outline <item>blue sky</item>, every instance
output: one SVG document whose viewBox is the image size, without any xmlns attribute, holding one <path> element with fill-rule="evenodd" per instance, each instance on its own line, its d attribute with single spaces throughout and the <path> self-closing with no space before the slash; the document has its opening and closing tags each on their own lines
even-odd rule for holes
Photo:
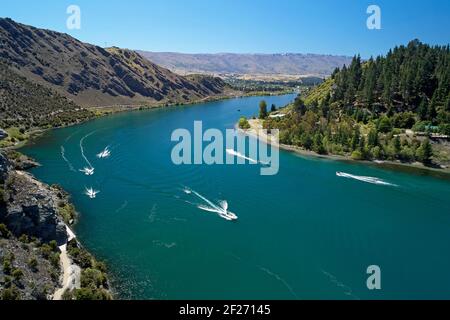
<svg viewBox="0 0 450 320">
<path fill-rule="evenodd" d="M 23 23 L 68 33 L 82 41 L 104 46 L 116 46 L 133 49 L 195 53 L 235 52 L 240 53 L 281 53 L 288 52 L 351 55 L 359 53 L 366 58 L 372 55 L 382 54 L 395 45 L 404 44 L 415 38 L 431 44 L 450 44 L 450 0 L 374 0 L 370 1 L 362 0 L 125 0 L 35 0 L 1 1 L 0 17 L 9 17 Z M 371 4 L 379 5 L 382 11 L 382 30 L 367 30 L 366 25 L 367 16 L 366 9 Z M 81 30 L 67 30 L 66 25 L 66 8 L 73 3 L 81 8 L 82 18 Z"/>
</svg>

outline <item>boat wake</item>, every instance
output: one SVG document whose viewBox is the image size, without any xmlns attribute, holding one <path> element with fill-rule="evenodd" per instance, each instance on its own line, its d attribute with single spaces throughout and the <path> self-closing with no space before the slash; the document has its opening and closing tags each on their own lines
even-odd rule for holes
<svg viewBox="0 0 450 320">
<path fill-rule="evenodd" d="M 107 146 L 103 151 L 97 154 L 97 158 L 102 159 L 110 157 L 111 153 L 110 149 L 109 151 L 109 146 Z"/>
<path fill-rule="evenodd" d="M 65 155 L 65 150 L 64 146 L 61 146 L 61 155 L 63 159 L 67 164 L 69 167 L 70 171 L 76 172 L 75 168 L 74 167 L 70 161 L 69 161 Z"/>
<path fill-rule="evenodd" d="M 226 149 L 226 153 L 230 154 L 231 155 L 242 159 L 247 160 L 251 163 L 256 164 L 260 163 L 256 160 L 246 156 L 232 149 Z"/>
<path fill-rule="evenodd" d="M 84 140 L 95 133 L 95 132 L 96 131 L 92 132 L 82 138 L 79 143 L 80 147 L 81 154 L 84 160 L 85 160 L 89 167 L 88 169 L 91 170 L 88 172 L 92 172 L 92 174 L 88 174 L 88 173 L 86 170 L 87 168 L 79 171 L 85 172 L 86 175 L 92 175 L 94 171 L 94 168 L 86 156 L 84 152 L 84 148 L 83 146 Z"/>
<path fill-rule="evenodd" d="M 321 270 L 321 271 L 330 281 L 332 283 L 337 287 L 342 289 L 344 294 L 356 300 L 360 300 L 360 298 L 354 294 L 352 289 L 343 283 L 338 280 L 334 275 L 322 269 Z"/>
<path fill-rule="evenodd" d="M 79 170 L 79 171 L 84 173 L 85 175 L 90 176 L 94 175 L 94 171 L 95 169 L 91 167 L 91 168 L 86 167 L 84 168 Z"/>
<path fill-rule="evenodd" d="M 282 283 L 295 298 L 296 299 L 298 299 L 298 297 L 294 290 L 293 289 L 289 284 L 289 283 L 282 278 L 277 274 L 264 267 L 258 266 L 259 269 L 264 272 L 270 276 L 274 277 L 277 280 Z"/>
<path fill-rule="evenodd" d="M 86 188 L 85 191 L 85 196 L 86 194 L 89 198 L 93 199 L 96 198 L 97 194 L 101 191 L 97 191 L 92 188 Z"/>
<path fill-rule="evenodd" d="M 220 217 L 226 220 L 231 221 L 237 220 L 239 218 L 233 213 L 228 210 L 228 201 L 223 200 L 216 204 L 206 198 L 194 190 L 184 187 L 183 192 L 190 195 L 192 194 L 203 201 L 205 204 L 196 204 L 198 209 L 218 214 Z"/>
<path fill-rule="evenodd" d="M 374 177 L 360 176 L 350 174 L 342 172 L 336 172 L 336 176 L 344 178 L 352 179 L 368 183 L 379 185 L 390 186 L 397 187 L 397 185 L 387 182 L 379 178 Z"/>
</svg>

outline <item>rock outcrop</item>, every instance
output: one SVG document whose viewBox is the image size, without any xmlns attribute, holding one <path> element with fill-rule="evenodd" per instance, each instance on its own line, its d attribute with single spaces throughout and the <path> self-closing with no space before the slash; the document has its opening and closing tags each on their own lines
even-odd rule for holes
<svg viewBox="0 0 450 320">
<path fill-rule="evenodd" d="M 5 184 L 4 197 L 6 205 L 6 210 L 4 217 L 0 217 L 0 221 L 3 221 L 11 232 L 18 237 L 25 234 L 31 237 L 35 237 L 44 242 L 55 240 L 61 245 L 67 242 L 67 235 L 65 225 L 58 215 L 58 198 L 54 191 L 48 186 L 34 179 L 30 174 L 19 171 L 10 171 Z"/>
<path fill-rule="evenodd" d="M 0 130 L 0 141 L 8 137 L 8 134 L 5 130 L 1 129 Z"/>
<path fill-rule="evenodd" d="M 2 184 L 6 179 L 10 164 L 9 161 L 4 154 L 0 152 L 0 183 Z"/>
</svg>

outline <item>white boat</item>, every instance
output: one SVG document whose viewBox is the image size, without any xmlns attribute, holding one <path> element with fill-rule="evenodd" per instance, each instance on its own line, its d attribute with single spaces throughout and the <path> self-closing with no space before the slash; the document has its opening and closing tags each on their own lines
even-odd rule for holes
<svg viewBox="0 0 450 320">
<path fill-rule="evenodd" d="M 238 219 L 238 217 L 233 213 L 228 211 L 228 212 L 223 213 L 219 213 L 219 216 L 225 219 L 226 220 L 230 221 L 234 221 Z"/>
<path fill-rule="evenodd" d="M 229 221 L 237 220 L 238 219 L 237 215 L 229 211 L 228 210 L 228 204 L 226 201 L 222 201 L 221 204 L 222 210 L 224 211 L 220 212 L 219 211 L 219 215 L 223 218 Z"/>
<path fill-rule="evenodd" d="M 92 199 L 96 198 L 96 195 L 101 191 L 97 191 L 92 188 L 86 188 L 85 194 L 90 198 Z"/>
<path fill-rule="evenodd" d="M 336 172 L 336 175 L 340 177 L 347 177 L 347 178 L 351 177 L 351 175 L 346 173 L 340 172 Z"/>
<path fill-rule="evenodd" d="M 94 170 L 96 169 L 92 168 L 84 167 L 86 168 L 80 169 L 80 172 L 83 172 L 85 175 L 90 176 L 94 175 Z"/>
<path fill-rule="evenodd" d="M 108 158 L 111 154 L 110 149 L 109 151 L 108 147 L 106 148 L 101 152 L 98 155 L 97 153 L 97 157 L 101 159 L 104 158 Z"/>
</svg>

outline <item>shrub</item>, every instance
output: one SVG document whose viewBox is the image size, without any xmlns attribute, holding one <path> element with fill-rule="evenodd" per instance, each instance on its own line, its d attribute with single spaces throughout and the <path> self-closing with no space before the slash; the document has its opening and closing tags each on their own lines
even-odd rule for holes
<svg viewBox="0 0 450 320">
<path fill-rule="evenodd" d="M 7 275 L 10 275 L 12 271 L 12 264 L 11 260 L 10 260 L 6 258 L 4 258 L 3 263 L 3 273 Z"/>
<path fill-rule="evenodd" d="M 20 281 L 22 278 L 24 274 L 22 270 L 18 268 L 17 268 L 13 270 L 12 274 L 11 274 L 13 278 L 17 281 Z"/>
<path fill-rule="evenodd" d="M 73 240 L 68 243 L 68 247 L 67 249 L 69 254 L 78 266 L 79 264 L 79 266 L 84 269 L 93 267 L 92 261 L 93 261 L 92 257 L 87 251 L 82 249 L 77 246 L 76 240 Z"/>
<path fill-rule="evenodd" d="M 19 238 L 18 240 L 23 243 L 29 243 L 29 239 L 28 235 L 24 234 L 22 234 Z"/>
<path fill-rule="evenodd" d="M 244 129 L 245 130 L 250 129 L 251 126 L 250 125 L 246 117 L 241 117 L 239 121 L 239 127 L 240 129 Z"/>
<path fill-rule="evenodd" d="M 8 229 L 5 224 L 0 224 L 0 237 L 6 238 L 7 239 L 11 237 L 12 235 L 10 231 Z"/>
<path fill-rule="evenodd" d="M 20 300 L 20 292 L 14 287 L 10 287 L 12 288 L 7 288 L 2 291 L 1 295 L 1 299 L 4 300 Z"/>
<path fill-rule="evenodd" d="M 103 289 L 99 289 L 81 288 L 82 289 L 78 289 L 73 293 L 76 300 L 111 300 L 111 296 L 107 291 Z"/>
<path fill-rule="evenodd" d="M 362 160 L 363 158 L 362 152 L 358 150 L 356 150 L 352 152 L 351 157 L 354 160 Z"/>
<path fill-rule="evenodd" d="M 37 270 L 38 262 L 36 258 L 34 257 L 32 258 L 30 258 L 27 262 L 28 266 L 34 271 L 36 271 Z"/>
<path fill-rule="evenodd" d="M 90 268 L 83 270 L 81 274 L 81 284 L 82 288 L 89 288 L 94 289 L 106 286 L 107 283 L 106 278 L 103 273 L 99 270 Z"/>
</svg>

